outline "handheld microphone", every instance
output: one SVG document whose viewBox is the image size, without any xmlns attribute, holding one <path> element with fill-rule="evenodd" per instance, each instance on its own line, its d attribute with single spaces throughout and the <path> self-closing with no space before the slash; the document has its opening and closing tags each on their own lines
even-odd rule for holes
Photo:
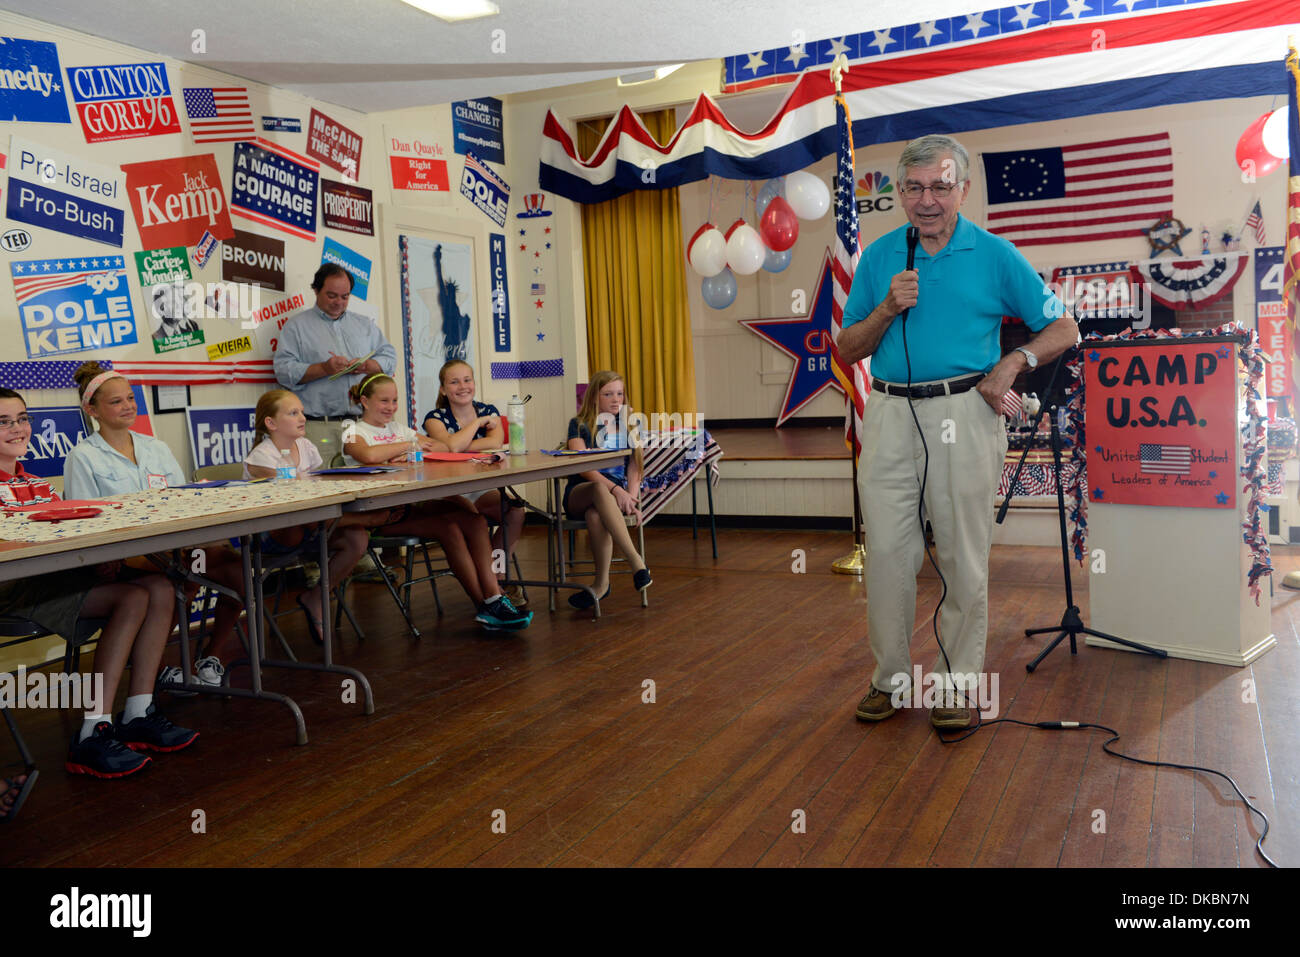
<svg viewBox="0 0 1300 957">
<path fill-rule="evenodd" d="M 909 226 L 906 231 L 907 253 L 906 270 L 911 272 L 914 268 L 914 264 L 916 248 L 919 240 L 919 228 L 915 226 Z M 910 312 L 910 307 L 903 310 L 900 319 L 904 322 L 906 321 Z"/>
</svg>

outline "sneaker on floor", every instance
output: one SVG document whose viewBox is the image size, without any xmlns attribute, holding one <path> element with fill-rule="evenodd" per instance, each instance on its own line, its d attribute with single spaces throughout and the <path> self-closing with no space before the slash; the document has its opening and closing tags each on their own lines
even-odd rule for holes
<svg viewBox="0 0 1300 957">
<path fill-rule="evenodd" d="M 156 687 L 160 690 L 164 690 L 177 697 L 195 697 L 195 692 L 180 690 L 180 686 L 184 683 L 183 673 L 179 667 L 173 666 L 166 666 L 161 671 L 157 680 Z"/>
<path fill-rule="evenodd" d="M 363 555 L 354 567 L 351 576 L 353 580 L 368 583 L 383 583 L 386 578 L 395 581 L 395 575 L 381 564 L 377 564 L 368 553 Z"/>
<path fill-rule="evenodd" d="M 514 584 L 510 584 L 504 591 L 505 596 L 516 610 L 523 610 L 527 609 L 529 603 L 527 598 L 524 594 L 521 586 Z"/>
<path fill-rule="evenodd" d="M 309 589 L 318 587 L 321 575 L 319 563 L 313 562 L 304 562 L 302 568 L 303 579 L 305 588 Z"/>
<path fill-rule="evenodd" d="M 176 726 L 151 704 L 144 716 L 128 722 L 123 721 L 123 716 L 119 715 L 114 731 L 118 741 L 133 751 L 148 750 L 163 752 L 173 752 L 187 747 L 197 739 L 199 732 Z"/>
<path fill-rule="evenodd" d="M 506 630 L 517 630 L 528 627 L 533 618 L 533 612 L 521 612 L 514 607 L 508 597 L 501 596 L 488 602 L 481 606 L 474 620 L 483 624 L 488 631 Z"/>
<path fill-rule="evenodd" d="M 634 573 L 633 580 L 634 588 L 639 591 L 647 588 L 653 583 L 651 574 L 648 568 L 644 568 Z"/>
<path fill-rule="evenodd" d="M 225 668 L 216 656 L 207 656 L 196 660 L 195 665 L 195 672 L 194 683 L 210 687 L 221 687 L 225 674 Z"/>
<path fill-rule="evenodd" d="M 856 717 L 861 720 L 868 721 L 881 721 L 893 715 L 896 710 L 890 695 L 876 689 L 872 686 L 869 693 L 860 701 L 856 711 Z"/>
<path fill-rule="evenodd" d="M 117 740 L 114 727 L 109 721 L 101 721 L 95 727 L 91 735 L 81 741 L 74 739 L 64 766 L 69 773 L 82 774 L 108 779 L 124 777 L 142 770 L 153 761 L 150 757 L 137 754 Z"/>
</svg>

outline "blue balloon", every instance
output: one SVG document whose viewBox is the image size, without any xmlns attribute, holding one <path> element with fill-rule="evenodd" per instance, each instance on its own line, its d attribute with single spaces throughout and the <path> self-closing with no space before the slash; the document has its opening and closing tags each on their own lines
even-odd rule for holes
<svg viewBox="0 0 1300 957">
<path fill-rule="evenodd" d="M 769 248 L 766 253 L 762 268 L 767 271 L 774 273 L 779 273 L 785 270 L 789 265 L 792 259 L 793 247 L 782 251 L 776 251 Z"/>
<path fill-rule="evenodd" d="M 704 300 L 711 307 L 715 309 L 725 309 L 733 303 L 738 293 L 738 287 L 735 277 L 729 267 L 725 267 L 722 271 L 716 275 L 702 280 L 701 289 Z"/>
<path fill-rule="evenodd" d="M 760 220 L 768 205 L 773 198 L 784 195 L 784 178 L 775 178 L 767 181 L 760 190 L 756 198 L 756 220 Z"/>
</svg>

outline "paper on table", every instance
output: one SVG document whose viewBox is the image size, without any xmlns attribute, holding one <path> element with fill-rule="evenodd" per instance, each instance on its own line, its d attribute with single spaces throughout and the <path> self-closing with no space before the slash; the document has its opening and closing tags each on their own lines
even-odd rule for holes
<svg viewBox="0 0 1300 957">
<path fill-rule="evenodd" d="M 329 376 L 329 379 L 333 380 L 339 377 L 351 374 L 358 368 L 374 356 L 375 352 L 373 351 L 363 357 L 357 359 L 346 368 Z"/>
</svg>

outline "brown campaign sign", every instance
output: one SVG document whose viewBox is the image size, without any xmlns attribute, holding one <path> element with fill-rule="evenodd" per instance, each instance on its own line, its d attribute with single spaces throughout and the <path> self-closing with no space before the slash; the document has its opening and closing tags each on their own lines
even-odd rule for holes
<svg viewBox="0 0 1300 957">
<path fill-rule="evenodd" d="M 213 154 L 205 154 L 121 165 L 126 177 L 127 193 L 134 213 L 143 249 L 154 249 L 196 245 L 207 230 L 218 240 L 230 239 L 234 234 L 224 192 Z"/>
<path fill-rule="evenodd" d="M 236 229 L 233 238 L 222 243 L 222 279 L 226 281 L 243 282 L 283 291 L 285 284 L 285 241 L 263 236 Z"/>
<path fill-rule="evenodd" d="M 329 228 L 365 235 L 374 235 L 373 218 L 373 195 L 371 190 L 362 187 L 321 179 L 321 209 L 324 225 Z"/>
<path fill-rule="evenodd" d="M 352 180 L 358 179 L 362 140 L 359 135 L 313 108 L 310 115 L 306 153 L 339 171 Z"/>
<path fill-rule="evenodd" d="M 1235 342 L 1222 336 L 1165 339 L 1123 340 L 1084 344 L 1087 478 L 1091 503 L 1232 509 L 1236 507 L 1237 360 Z"/>
</svg>

